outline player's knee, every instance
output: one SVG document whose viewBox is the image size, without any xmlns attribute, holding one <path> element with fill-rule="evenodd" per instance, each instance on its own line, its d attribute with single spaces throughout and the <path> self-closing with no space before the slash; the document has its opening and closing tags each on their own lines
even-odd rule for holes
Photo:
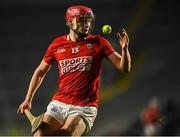
<svg viewBox="0 0 180 137">
<path fill-rule="evenodd" d="M 77 136 L 81 135 L 84 131 L 84 128 L 82 128 L 79 126 L 71 125 L 73 126 L 63 127 L 61 128 L 61 132 L 63 135 L 70 136 Z"/>
<path fill-rule="evenodd" d="M 70 127 L 65 127 L 61 128 L 61 133 L 68 136 L 72 136 L 74 131 L 74 128 Z"/>
</svg>

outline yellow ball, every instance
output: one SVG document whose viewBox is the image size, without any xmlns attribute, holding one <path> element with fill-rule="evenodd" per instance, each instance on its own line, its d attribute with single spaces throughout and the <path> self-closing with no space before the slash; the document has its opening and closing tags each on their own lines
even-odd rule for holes
<svg viewBox="0 0 180 137">
<path fill-rule="evenodd" d="M 110 25 L 104 25 L 102 28 L 102 32 L 105 34 L 110 34 L 112 31 L 112 29 Z"/>
</svg>

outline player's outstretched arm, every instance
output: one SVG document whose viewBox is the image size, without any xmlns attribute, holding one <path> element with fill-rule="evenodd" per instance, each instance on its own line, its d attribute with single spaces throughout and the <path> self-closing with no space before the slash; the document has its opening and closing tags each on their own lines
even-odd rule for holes
<svg viewBox="0 0 180 137">
<path fill-rule="evenodd" d="M 115 52 L 112 54 L 108 56 L 108 59 L 119 71 L 124 72 L 130 72 L 131 68 L 131 58 L 130 53 L 128 49 L 129 39 L 127 32 L 126 32 L 123 28 L 121 33 L 118 32 L 117 35 L 118 40 L 122 50 L 121 56 L 119 53 Z"/>
<path fill-rule="evenodd" d="M 43 59 L 40 64 L 36 69 L 31 79 L 28 90 L 26 96 L 25 100 L 22 102 L 17 111 L 18 113 L 21 112 L 19 113 L 24 113 L 25 108 L 26 109 L 30 110 L 31 108 L 31 103 L 34 95 L 38 88 L 41 84 L 45 76 L 49 69 L 50 69 L 51 65 L 46 63 Z"/>
</svg>

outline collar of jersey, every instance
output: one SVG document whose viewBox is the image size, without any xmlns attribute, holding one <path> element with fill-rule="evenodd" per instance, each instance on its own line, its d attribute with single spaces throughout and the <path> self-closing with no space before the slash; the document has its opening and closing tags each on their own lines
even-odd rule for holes
<svg viewBox="0 0 180 137">
<path fill-rule="evenodd" d="M 69 34 L 67 34 L 66 37 L 66 38 L 69 42 L 71 40 Z M 89 35 L 85 37 L 84 36 L 84 40 L 86 40 L 91 36 Z"/>
</svg>

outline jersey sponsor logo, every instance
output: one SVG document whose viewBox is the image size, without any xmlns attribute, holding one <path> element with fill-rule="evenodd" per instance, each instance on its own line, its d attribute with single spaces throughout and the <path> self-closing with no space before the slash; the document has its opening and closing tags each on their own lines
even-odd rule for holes
<svg viewBox="0 0 180 137">
<path fill-rule="evenodd" d="M 68 72 L 81 71 L 90 71 L 91 69 L 92 62 L 93 58 L 92 56 L 82 56 L 84 57 L 79 57 L 75 58 L 67 59 L 59 61 L 60 69 L 62 75 Z"/>
<path fill-rule="evenodd" d="M 61 53 L 67 51 L 63 48 L 59 49 L 57 49 L 57 53 Z"/>
<path fill-rule="evenodd" d="M 81 46 L 74 46 L 76 47 L 72 47 L 72 54 L 78 53 L 79 51 L 79 47 Z"/>
</svg>

